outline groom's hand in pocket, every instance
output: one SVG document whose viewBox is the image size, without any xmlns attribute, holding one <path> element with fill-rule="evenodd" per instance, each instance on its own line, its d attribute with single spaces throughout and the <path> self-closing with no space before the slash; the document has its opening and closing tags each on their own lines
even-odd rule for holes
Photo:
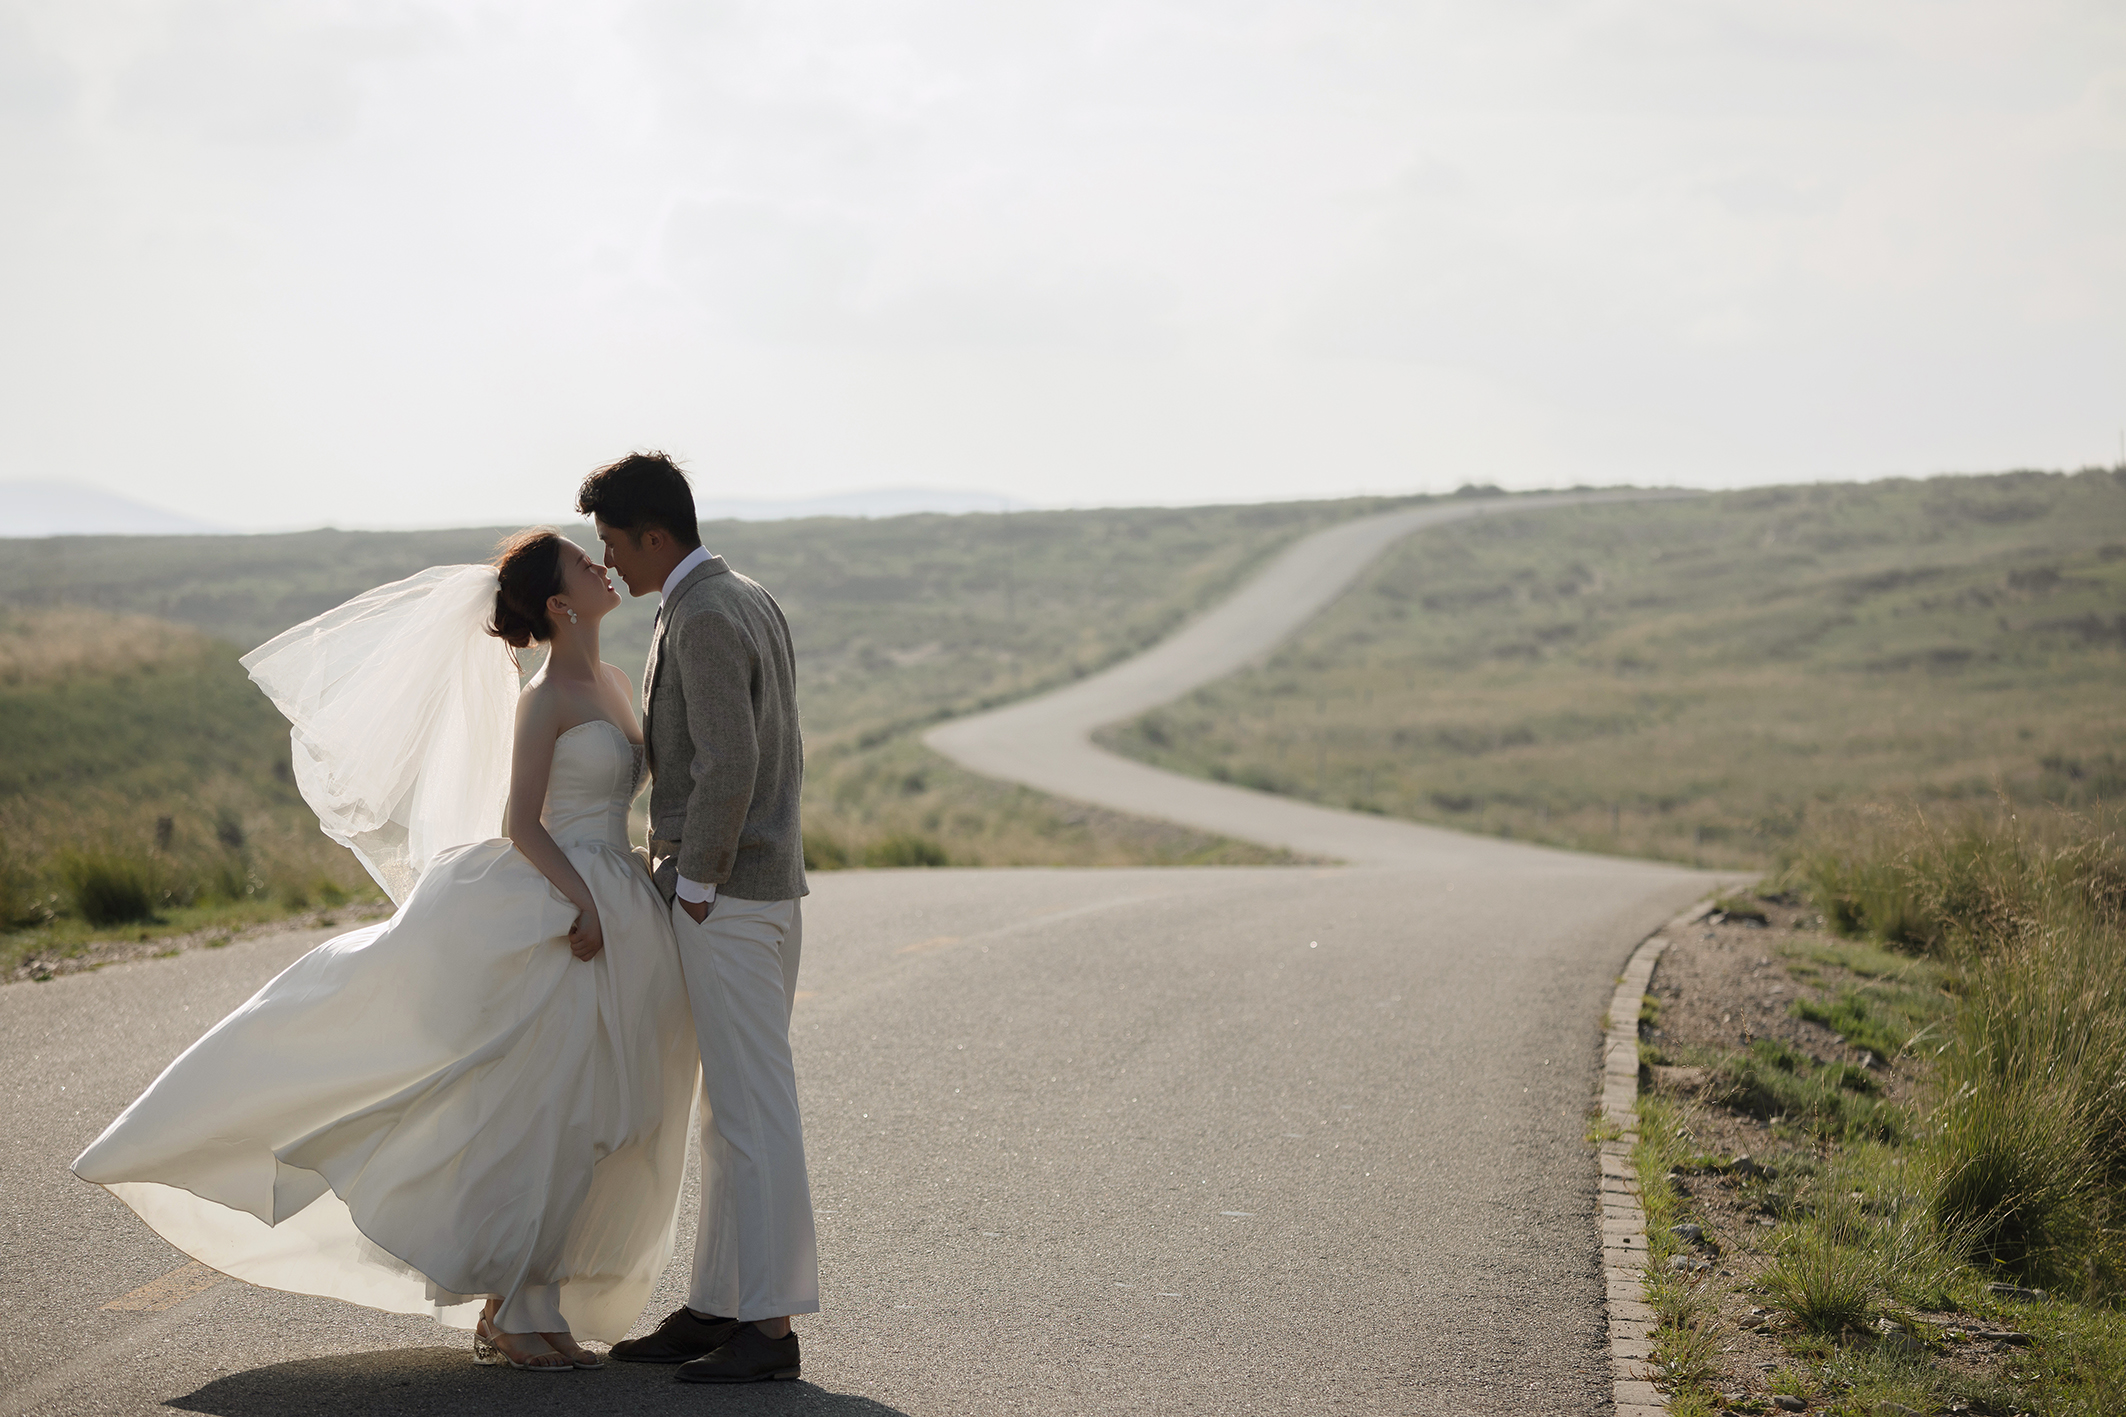
<svg viewBox="0 0 2126 1417">
<path fill-rule="evenodd" d="M 683 899 L 678 901 L 679 907 L 697 924 L 704 922 L 711 909 L 713 902 L 707 901 L 688 901 Z"/>
</svg>

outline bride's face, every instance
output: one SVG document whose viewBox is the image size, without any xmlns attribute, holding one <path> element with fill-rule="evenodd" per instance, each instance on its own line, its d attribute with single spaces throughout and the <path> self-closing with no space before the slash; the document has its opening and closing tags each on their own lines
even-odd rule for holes
<svg viewBox="0 0 2126 1417">
<path fill-rule="evenodd" d="M 564 539 L 560 552 L 562 579 L 561 598 L 581 616 L 595 619 L 603 616 L 619 603 L 620 595 L 612 585 L 608 571 L 580 548 Z"/>
</svg>

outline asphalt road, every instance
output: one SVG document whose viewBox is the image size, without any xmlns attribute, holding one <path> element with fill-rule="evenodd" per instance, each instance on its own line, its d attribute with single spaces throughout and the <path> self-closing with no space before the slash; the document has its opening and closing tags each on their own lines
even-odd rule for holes
<svg viewBox="0 0 2126 1417">
<path fill-rule="evenodd" d="M 11 1141 L 0 1164 L 5 1269 L 0 1413 L 398 1411 L 1239 1412 L 1588 1413 L 1607 1402 L 1592 1156 L 1583 1140 L 1605 994 L 1634 942 L 1703 891 L 1703 877 L 1592 861 L 1576 872 L 1531 854 L 1522 868 L 850 873 L 821 876 L 809 907 L 797 1051 L 820 1218 L 826 1313 L 804 1324 L 806 1382 L 754 1393 L 678 1387 L 662 1369 L 535 1375 L 473 1368 L 463 1339 L 430 1323 L 223 1282 L 162 1312 L 102 1308 L 184 1263 L 104 1192 L 71 1178 L 65 1166 L 179 1049 L 317 938 L 315 933 L 0 989 Z M 651 1317 L 679 1296 L 684 1266 L 673 1267 Z"/>
<path fill-rule="evenodd" d="M 284 936 L 0 989 L 0 1050 L 12 1141 L 0 1158 L 0 1417 L 18 1413 L 750 1412 L 871 1413 L 1115 1412 L 1602 1413 L 1610 1404 L 1591 1152 L 1583 1137 L 1599 1064 L 1599 1014 L 1633 944 L 1710 887 L 1706 875 L 1351 818 L 1334 824 L 1350 867 L 1180 870 L 847 872 L 815 877 L 794 1035 L 820 1224 L 825 1312 L 802 1323 L 806 1380 L 759 1389 L 685 1388 L 654 1367 L 542 1376 L 473 1367 L 466 1338 L 431 1323 L 199 1276 L 104 1192 L 71 1178 L 66 1164 L 179 1050 L 324 933 Z M 652 1324 L 684 1291 L 679 1261 L 645 1319 Z M 676 1254 L 691 1252 L 692 1178 Z"/>
</svg>

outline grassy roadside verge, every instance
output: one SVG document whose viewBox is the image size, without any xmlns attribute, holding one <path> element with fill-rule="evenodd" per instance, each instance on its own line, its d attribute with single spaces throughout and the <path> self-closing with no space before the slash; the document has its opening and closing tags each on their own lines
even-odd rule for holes
<svg viewBox="0 0 2126 1417">
<path fill-rule="evenodd" d="M 1649 1221 L 1649 1297 L 1660 1318 L 1653 1366 L 1677 1414 L 1820 1411 L 1854 1417 L 1870 1414 L 2111 1414 L 2126 1412 L 2126 1118 L 2126 853 L 2113 815 L 1969 813 L 1948 819 L 1888 810 L 1857 813 L 1803 841 L 1764 898 L 1732 901 L 1723 923 L 1669 949 L 1648 998 L 1638 1168 Z"/>
<path fill-rule="evenodd" d="M 259 937 L 306 930 L 349 930 L 385 919 L 393 907 L 379 892 L 372 897 L 304 909 L 277 902 L 247 906 L 227 903 L 165 911 L 152 922 L 121 931 L 102 929 L 48 934 L 37 940 L 30 951 L 19 956 L 0 982 L 42 982 L 65 975 L 98 970 L 108 965 L 153 958 L 170 958 L 194 949 L 217 949 Z"/>
</svg>

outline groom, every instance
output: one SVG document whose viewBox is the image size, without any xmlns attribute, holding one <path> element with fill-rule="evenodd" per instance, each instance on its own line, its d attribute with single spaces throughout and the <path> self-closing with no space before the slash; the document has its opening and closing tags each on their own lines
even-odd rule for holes
<svg viewBox="0 0 2126 1417">
<path fill-rule="evenodd" d="M 689 1299 L 651 1334 L 614 1345 L 613 1358 L 677 1364 L 681 1380 L 732 1384 L 800 1376 L 799 1344 L 789 1316 L 819 1311 L 815 1236 L 789 1036 L 801 941 L 800 897 L 806 894 L 799 815 L 802 756 L 788 625 L 769 592 L 700 546 L 694 503 L 686 475 L 663 453 L 634 454 L 590 473 L 580 488 L 577 510 L 592 517 L 610 566 L 635 596 L 662 593 L 643 683 L 644 733 L 652 779 L 649 843 L 656 882 L 671 906 L 703 1067 L 701 1215 Z"/>
</svg>

